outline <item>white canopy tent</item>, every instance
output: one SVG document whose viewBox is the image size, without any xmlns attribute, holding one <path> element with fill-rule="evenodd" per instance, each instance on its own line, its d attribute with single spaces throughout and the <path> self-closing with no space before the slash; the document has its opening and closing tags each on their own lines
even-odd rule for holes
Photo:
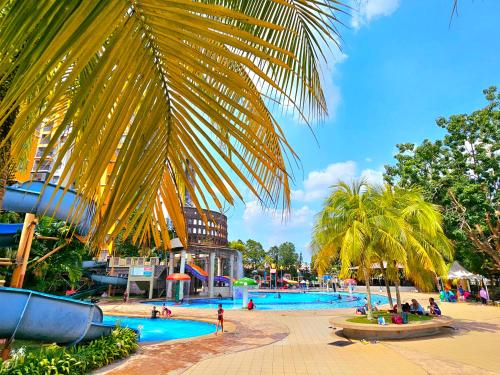
<svg viewBox="0 0 500 375">
<path fill-rule="evenodd" d="M 489 280 L 485 278 L 481 275 L 475 274 L 471 272 L 466 269 L 455 260 L 451 265 L 447 275 L 448 280 L 456 279 L 460 279 L 467 280 L 468 282 L 472 280 L 476 283 L 480 283 L 482 281 L 488 293 L 487 283 Z"/>
<path fill-rule="evenodd" d="M 466 269 L 456 261 L 454 261 L 450 267 L 449 271 L 448 272 L 448 279 L 460 279 L 477 280 L 481 280 L 484 278 L 480 275 L 474 274 Z"/>
</svg>

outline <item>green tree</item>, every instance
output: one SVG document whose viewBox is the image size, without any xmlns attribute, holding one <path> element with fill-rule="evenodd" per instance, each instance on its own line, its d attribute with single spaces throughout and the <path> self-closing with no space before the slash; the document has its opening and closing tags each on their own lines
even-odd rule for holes
<svg viewBox="0 0 500 375">
<path fill-rule="evenodd" d="M 279 265 L 284 267 L 285 271 L 290 273 L 295 277 L 297 273 L 297 266 L 299 257 L 296 251 L 294 243 L 289 242 L 285 242 L 279 245 Z"/>
<path fill-rule="evenodd" d="M 29 262 L 25 279 L 24 287 L 27 288 L 50 293 L 62 293 L 66 290 L 76 287 L 83 275 L 82 262 L 88 255 L 88 249 L 79 241 L 71 237 L 71 228 L 63 222 L 55 220 L 49 217 L 42 217 L 37 224 L 36 231 L 37 236 L 51 237 L 58 238 L 58 240 L 34 239 L 31 249 Z"/>
<path fill-rule="evenodd" d="M 266 253 L 261 243 L 254 240 L 248 239 L 244 245 L 244 248 L 239 245 L 239 249 L 242 253 L 243 261 L 244 268 L 248 270 L 254 270 L 263 269 L 266 257 Z"/>
<path fill-rule="evenodd" d="M 372 232 L 375 251 L 374 263 L 379 265 L 386 281 L 393 281 L 395 285 L 398 308 L 401 313 L 400 278 L 399 267 L 402 267 L 403 275 L 414 282 L 419 289 L 425 291 L 432 290 L 435 286 L 436 276 L 444 276 L 447 271 L 445 259 L 450 260 L 453 256 L 451 243 L 445 235 L 442 226 L 442 216 L 437 206 L 425 201 L 423 194 L 417 189 L 406 189 L 388 185 L 370 188 L 368 192 L 373 205 L 373 216 L 370 220 L 374 228 Z M 390 290 L 387 284 L 387 292 L 390 299 Z"/>
<path fill-rule="evenodd" d="M 365 182 L 354 182 L 350 185 L 341 182 L 333 187 L 333 192 L 326 198 L 321 212 L 317 216 L 312 235 L 312 247 L 316 255 L 315 260 L 322 272 L 326 269 L 325 265 L 330 264 L 333 259 L 340 258 L 342 263 L 341 278 L 349 275 L 351 266 L 355 265 L 359 267 L 360 274 L 365 282 L 368 302 L 368 318 L 373 319 L 371 301 L 370 276 L 372 260 L 375 251 L 371 238 L 372 227 L 369 222 L 371 208 L 369 197 L 365 192 L 368 186 Z"/>
<path fill-rule="evenodd" d="M 341 260 L 340 277 L 349 276 L 351 266 L 357 266 L 359 275 L 363 277 L 369 294 L 370 275 L 374 265 L 381 265 L 386 280 L 391 279 L 395 282 L 398 308 L 401 309 L 398 266 L 402 265 L 406 277 L 413 280 L 418 287 L 425 288 L 432 285 L 436 274 L 441 276 L 447 271 L 443 257 L 450 258 L 452 248 L 441 227 L 441 216 L 436 206 L 426 202 L 419 191 L 388 186 L 380 187 L 373 187 L 362 181 L 351 186 L 344 183 L 336 185 L 331 195 L 326 199 L 323 209 L 318 215 L 313 232 L 313 247 L 316 253 L 315 261 L 323 267 L 337 258 Z M 385 261 L 387 269 L 383 266 Z"/>
<path fill-rule="evenodd" d="M 270 108 L 276 103 L 288 103 L 307 122 L 323 117 L 327 110 L 321 83 L 319 64 L 323 54 L 319 40 L 335 45 L 339 12 L 349 9 L 335 0 L 278 1 L 270 0 L 125 1 L 121 0 L 99 1 L 46 0 L 42 1 L 3 1 L 0 10 L 0 84 L 9 77 L 11 81 L 0 103 L 0 127 L 10 143 L 10 155 L 20 155 L 23 147 L 43 121 L 51 119 L 56 129 L 41 161 L 51 152 L 57 153 L 49 180 L 65 159 L 61 180 L 76 187 L 88 203 L 95 200 L 100 214 L 95 216 L 96 231 L 92 239 L 98 243 L 117 236 L 129 223 L 134 212 L 144 219 L 138 223 L 137 232 L 154 232 L 149 235 L 138 235 L 137 239 L 154 239 L 157 245 L 168 232 L 163 210 L 167 211 L 181 240 L 187 239 L 182 206 L 184 187 L 188 189 L 194 205 L 201 210 L 212 199 L 220 211 L 224 201 L 233 204 L 235 196 L 241 198 L 238 181 L 263 203 L 269 205 L 283 202 L 284 208 L 290 207 L 288 156 L 295 156 Z M 101 195 L 100 177 L 107 173 L 110 163 L 115 164 Z M 7 120 L 17 107 L 20 111 L 10 127 Z M 189 167 L 200 178 L 191 185 Z M 58 145 L 62 135 L 66 140 Z"/>
<path fill-rule="evenodd" d="M 455 243 L 456 259 L 471 271 L 484 274 L 500 271 L 500 244 L 499 240 L 500 224 L 499 216 L 500 156 L 500 96 L 494 86 L 484 91 L 488 103 L 485 107 L 470 114 L 453 115 L 447 119 L 439 118 L 436 124 L 446 132 L 443 138 L 435 141 L 426 140 L 420 145 L 409 143 L 397 145 L 399 152 L 395 157 L 396 165 L 386 166 L 385 179 L 391 184 L 405 187 L 416 186 L 420 187 L 429 201 L 444 207 L 444 226 L 446 235 Z"/>
</svg>

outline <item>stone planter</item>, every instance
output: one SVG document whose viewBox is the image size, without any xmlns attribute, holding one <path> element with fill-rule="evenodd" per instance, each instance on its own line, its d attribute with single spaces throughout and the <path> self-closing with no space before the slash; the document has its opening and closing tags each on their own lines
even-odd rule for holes
<svg viewBox="0 0 500 375">
<path fill-rule="evenodd" d="M 340 317 L 331 319 L 330 322 L 335 328 L 342 328 L 342 332 L 345 337 L 354 339 L 377 340 L 393 340 L 408 339 L 435 335 L 442 332 L 442 328 L 451 326 L 454 320 L 449 317 L 443 316 L 436 317 L 429 321 L 415 322 L 408 324 L 401 325 L 391 324 L 383 326 L 376 324 L 368 324 L 348 322 L 349 317 Z"/>
</svg>

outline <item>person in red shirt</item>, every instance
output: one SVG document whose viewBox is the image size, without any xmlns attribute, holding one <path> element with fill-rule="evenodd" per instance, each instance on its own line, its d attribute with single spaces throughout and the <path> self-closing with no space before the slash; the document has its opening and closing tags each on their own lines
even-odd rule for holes
<svg viewBox="0 0 500 375">
<path fill-rule="evenodd" d="M 222 308 L 222 304 L 220 304 L 218 305 L 217 316 L 218 321 L 217 325 L 216 332 L 215 334 L 217 335 L 219 329 L 219 325 L 221 327 L 221 331 L 224 332 L 223 322 L 224 322 L 223 316 L 224 312 L 224 311 Z"/>
<path fill-rule="evenodd" d="M 247 306 L 248 310 L 253 310 L 255 307 L 255 305 L 252 299 L 251 298 Z"/>
</svg>

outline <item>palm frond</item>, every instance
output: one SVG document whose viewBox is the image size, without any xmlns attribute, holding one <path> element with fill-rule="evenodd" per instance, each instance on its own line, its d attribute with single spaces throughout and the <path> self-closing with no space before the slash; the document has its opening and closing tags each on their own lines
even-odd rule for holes
<svg viewBox="0 0 500 375">
<path fill-rule="evenodd" d="M 146 239 L 169 246 L 164 213 L 168 214 L 181 238 L 186 239 L 181 204 L 185 186 L 200 212 L 212 201 L 221 209 L 220 196 L 231 204 L 235 197 L 243 198 L 233 180 L 233 174 L 265 204 L 289 207 L 289 176 L 287 162 L 288 155 L 295 156 L 280 127 L 269 111 L 269 100 L 290 103 L 303 117 L 320 118 L 327 111 L 319 77 L 320 39 L 336 43 L 336 14 L 344 8 L 336 0 L 284 0 L 226 1 L 144 0 L 139 2 L 90 0 L 81 2 L 51 0 L 42 2 L 2 2 L 0 22 L 0 81 L 10 74 L 14 75 L 11 87 L 0 104 L 0 124 L 22 103 L 21 110 L 9 133 L 14 156 L 19 154 L 26 141 L 46 118 L 57 118 L 58 126 L 43 158 L 57 149 L 57 158 L 52 175 L 59 164 L 66 161 L 59 183 L 74 186 L 83 194 L 86 202 L 94 201 L 99 213 L 93 232 L 96 243 L 115 238 L 125 227 L 131 233 L 130 225 L 135 225 L 134 240 Z M 198 177 L 191 185 L 187 165 Z M 105 188 L 100 188 L 103 176 L 107 180 Z M 62 135 L 65 139 L 59 148 Z"/>
</svg>

